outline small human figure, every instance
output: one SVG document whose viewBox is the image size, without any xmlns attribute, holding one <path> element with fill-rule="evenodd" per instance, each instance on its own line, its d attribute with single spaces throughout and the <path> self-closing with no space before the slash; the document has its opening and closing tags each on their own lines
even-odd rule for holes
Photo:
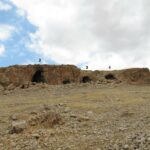
<svg viewBox="0 0 150 150">
<path fill-rule="evenodd" d="M 88 69 L 88 66 L 86 66 L 86 69 Z"/>
<path fill-rule="evenodd" d="M 40 59 L 42 58 L 39 58 L 39 62 L 40 64 L 42 60 Z"/>
<path fill-rule="evenodd" d="M 109 66 L 109 69 L 111 69 L 111 66 Z"/>
</svg>

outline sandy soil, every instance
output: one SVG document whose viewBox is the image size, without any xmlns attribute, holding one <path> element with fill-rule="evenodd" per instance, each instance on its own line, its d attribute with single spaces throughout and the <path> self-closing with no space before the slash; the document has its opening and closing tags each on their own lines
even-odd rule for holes
<svg viewBox="0 0 150 150">
<path fill-rule="evenodd" d="M 10 92 L 0 92 L 0 150 L 123 150 L 150 150 L 150 86 L 138 85 L 140 86 L 119 84 L 108 84 L 104 85 L 100 84 L 89 84 L 67 85 L 61 85 L 55 86 L 38 84 L 40 85 L 34 85 L 27 89 L 16 89 Z M 20 120 L 24 120 L 28 122 L 26 119 L 31 117 L 36 114 L 48 111 L 48 113 L 54 112 L 61 117 L 61 122 L 57 123 L 53 126 L 45 126 L 47 127 L 34 125 L 34 127 L 27 127 L 19 133 L 10 134 L 10 128 L 13 122 Z"/>
</svg>

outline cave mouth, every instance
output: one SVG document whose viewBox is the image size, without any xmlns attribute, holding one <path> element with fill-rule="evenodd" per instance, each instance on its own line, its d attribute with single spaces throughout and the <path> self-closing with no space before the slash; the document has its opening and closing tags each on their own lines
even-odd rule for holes
<svg viewBox="0 0 150 150">
<path fill-rule="evenodd" d="M 42 73 L 44 73 L 43 69 L 38 69 L 35 73 L 32 78 L 32 82 L 40 83 L 44 83 L 45 81 L 44 74 Z"/>
<path fill-rule="evenodd" d="M 110 80 L 115 80 L 117 78 L 112 74 L 107 74 L 106 76 L 105 74 L 105 79 Z"/>
<path fill-rule="evenodd" d="M 82 83 L 87 83 L 92 81 L 90 77 L 89 76 L 85 76 L 83 77 L 82 78 Z"/>
<path fill-rule="evenodd" d="M 64 79 L 63 82 L 63 84 L 70 84 L 71 83 L 70 79 Z"/>
</svg>

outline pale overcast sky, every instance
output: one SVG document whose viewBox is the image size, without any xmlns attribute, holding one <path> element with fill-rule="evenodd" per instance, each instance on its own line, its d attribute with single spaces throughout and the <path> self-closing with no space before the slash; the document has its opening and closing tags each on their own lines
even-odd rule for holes
<svg viewBox="0 0 150 150">
<path fill-rule="evenodd" d="M 54 64 L 73 64 L 83 68 L 88 65 L 90 69 L 108 69 L 109 64 L 114 69 L 120 69 L 132 67 L 150 67 L 150 0 L 0 0 L 0 66 L 5 66 L 15 64 L 22 64 L 37 63 L 39 57 L 42 57 L 43 63 Z"/>
</svg>

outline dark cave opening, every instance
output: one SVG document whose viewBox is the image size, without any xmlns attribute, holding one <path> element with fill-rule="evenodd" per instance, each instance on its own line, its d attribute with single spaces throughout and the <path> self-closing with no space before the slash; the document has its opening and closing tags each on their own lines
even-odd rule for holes
<svg viewBox="0 0 150 150">
<path fill-rule="evenodd" d="M 90 77 L 89 76 L 85 76 L 83 77 L 82 78 L 82 83 L 87 83 L 92 81 Z"/>
<path fill-rule="evenodd" d="M 40 83 L 44 83 L 45 81 L 44 73 L 43 69 L 38 69 L 35 73 L 32 78 L 32 82 Z"/>
<path fill-rule="evenodd" d="M 72 82 L 68 79 L 64 79 L 66 80 L 63 80 L 63 84 L 70 84 Z"/>
<path fill-rule="evenodd" d="M 115 80 L 117 78 L 112 74 L 107 74 L 106 76 L 105 74 L 105 79 L 110 80 Z"/>
</svg>

